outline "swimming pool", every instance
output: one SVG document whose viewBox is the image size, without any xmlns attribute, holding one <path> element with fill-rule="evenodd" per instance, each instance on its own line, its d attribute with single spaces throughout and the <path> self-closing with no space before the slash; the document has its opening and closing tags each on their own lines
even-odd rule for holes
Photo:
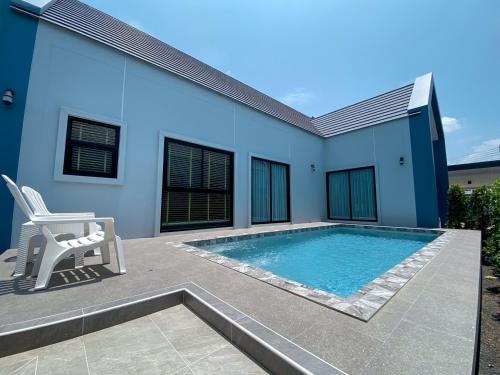
<svg viewBox="0 0 500 375">
<path fill-rule="evenodd" d="M 239 240 L 231 242 L 199 246 L 211 252 L 269 271 L 276 275 L 344 298 L 348 297 L 438 237 L 436 233 L 419 233 L 400 231 L 362 229 L 345 227 L 287 234 L 279 234 L 274 236 Z"/>
</svg>

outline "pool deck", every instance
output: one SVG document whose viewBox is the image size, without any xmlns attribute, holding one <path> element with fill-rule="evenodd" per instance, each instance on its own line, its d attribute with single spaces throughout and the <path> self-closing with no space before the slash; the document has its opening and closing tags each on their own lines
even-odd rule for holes
<svg viewBox="0 0 500 375">
<path fill-rule="evenodd" d="M 421 270 L 367 322 L 364 322 L 175 247 L 171 243 L 263 232 L 273 230 L 284 230 L 331 224 L 326 222 L 305 224 L 260 226 L 247 229 L 223 230 L 178 234 L 154 238 L 128 240 L 124 242 L 128 274 L 122 275 L 114 274 L 116 267 L 114 260 L 111 265 L 100 266 L 93 257 L 85 259 L 88 265 L 81 271 L 62 271 L 53 276 L 51 286 L 47 291 L 32 293 L 33 280 L 11 278 L 15 263 L 15 250 L 9 250 L 0 255 L 0 327 L 10 324 L 82 308 L 188 282 L 192 282 L 300 346 L 349 374 L 471 374 L 474 366 L 480 279 L 480 233 L 476 231 L 457 231 L 425 267 Z"/>
</svg>

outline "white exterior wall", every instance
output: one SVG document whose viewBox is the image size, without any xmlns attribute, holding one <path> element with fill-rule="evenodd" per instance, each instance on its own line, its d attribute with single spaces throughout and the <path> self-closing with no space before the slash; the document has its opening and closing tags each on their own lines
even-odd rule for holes
<svg viewBox="0 0 500 375">
<path fill-rule="evenodd" d="M 325 153 L 325 167 L 327 172 L 360 167 L 375 166 L 375 172 L 377 199 L 378 219 L 377 223 L 381 225 L 415 227 L 417 224 L 415 204 L 414 182 L 409 124 L 408 117 L 394 121 L 339 135 L 326 140 Z M 400 157 L 404 157 L 404 165 L 400 165 L 399 161 Z"/>
<path fill-rule="evenodd" d="M 491 167 L 487 168 L 483 168 L 464 170 L 448 171 L 449 183 L 450 185 L 455 184 L 460 184 L 464 189 L 472 188 L 476 188 L 485 185 L 489 185 L 493 184 L 496 180 L 500 179 L 500 167 Z M 471 182 L 469 185 L 469 181 Z"/>
<path fill-rule="evenodd" d="M 145 237 L 157 234 L 159 215 L 159 172 L 163 157 L 160 153 L 159 141 L 160 133 L 176 138 L 233 151 L 235 167 L 234 190 L 234 227 L 246 227 L 250 224 L 249 179 L 250 172 L 249 157 L 254 155 L 290 164 L 291 216 L 293 222 L 306 222 L 324 220 L 326 216 L 326 200 L 324 170 L 324 140 L 316 136 L 141 61 L 86 38 L 40 21 L 34 52 L 25 115 L 18 172 L 18 184 L 32 186 L 42 193 L 50 210 L 54 212 L 95 211 L 98 216 L 113 216 L 116 220 L 117 230 L 124 238 Z M 123 184 L 108 184 L 55 181 L 54 176 L 60 108 L 68 108 L 94 116 L 97 120 L 105 118 L 126 124 L 127 132 L 125 151 L 124 180 Z M 12 240 L 16 244 L 20 224 L 26 220 L 17 208 L 14 213 Z M 314 162 L 317 172 L 312 172 L 310 166 Z"/>
</svg>

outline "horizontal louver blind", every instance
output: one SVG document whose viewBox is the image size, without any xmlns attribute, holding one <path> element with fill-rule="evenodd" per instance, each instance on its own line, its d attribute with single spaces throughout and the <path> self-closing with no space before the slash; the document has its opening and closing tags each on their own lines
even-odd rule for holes
<svg viewBox="0 0 500 375">
<path fill-rule="evenodd" d="M 68 122 L 68 130 L 66 146 L 64 169 L 64 174 L 117 178 L 117 171 L 119 139 L 119 127 L 109 125 L 81 119 L 73 117 L 69 117 Z"/>
<path fill-rule="evenodd" d="M 202 227 L 209 227 L 230 225 L 232 221 L 232 154 L 178 141 L 166 140 L 164 163 L 164 175 L 162 199 L 161 230 L 177 230 Z"/>
</svg>

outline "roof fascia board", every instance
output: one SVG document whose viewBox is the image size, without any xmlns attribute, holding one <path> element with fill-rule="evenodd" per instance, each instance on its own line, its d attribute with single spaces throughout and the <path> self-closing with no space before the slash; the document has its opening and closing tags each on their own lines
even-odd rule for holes
<svg viewBox="0 0 500 375">
<path fill-rule="evenodd" d="M 470 170 L 477 169 L 496 167 L 500 166 L 500 160 L 494 160 L 492 161 L 487 161 L 471 163 L 459 164 L 448 165 L 448 171 Z"/>
<path fill-rule="evenodd" d="M 35 14 L 40 15 L 57 0 L 11 0 L 11 5 L 29 12 Z"/>
<path fill-rule="evenodd" d="M 411 113 L 420 110 L 422 107 L 429 106 L 431 101 L 433 86 L 433 77 L 432 73 L 427 73 L 427 74 L 417 77 L 415 81 L 410 99 L 408 106 L 408 113 Z"/>
</svg>

